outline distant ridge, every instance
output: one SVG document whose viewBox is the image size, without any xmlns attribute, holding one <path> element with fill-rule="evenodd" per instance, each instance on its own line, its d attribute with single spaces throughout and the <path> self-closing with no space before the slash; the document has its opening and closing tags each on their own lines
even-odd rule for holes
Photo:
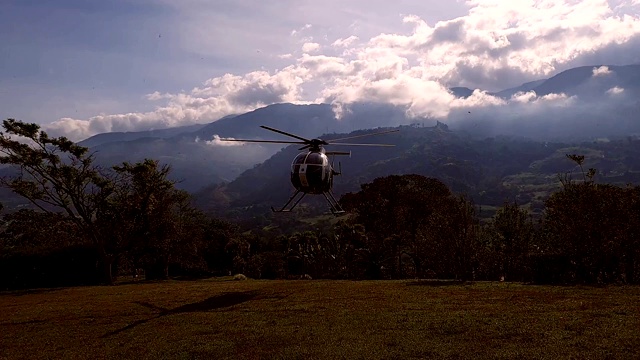
<svg viewBox="0 0 640 360">
<path fill-rule="evenodd" d="M 196 124 L 194 125 L 190 125 L 170 128 L 141 131 L 131 132 L 115 132 L 103 133 L 95 135 L 79 142 L 80 145 L 87 147 L 95 147 L 106 143 L 113 142 L 131 141 L 143 138 L 166 138 L 174 136 L 184 132 L 190 132 L 197 131 L 208 124 Z"/>
<path fill-rule="evenodd" d="M 519 92 L 527 92 L 532 90 L 544 83 L 548 79 L 542 79 L 525 83 L 517 87 L 506 89 L 499 92 L 493 94 L 493 95 L 506 99 L 510 98 L 515 94 Z"/>
<path fill-rule="evenodd" d="M 472 95 L 473 91 L 472 89 L 465 87 L 453 87 L 448 89 L 453 93 L 453 95 L 459 98 L 466 98 Z"/>
</svg>

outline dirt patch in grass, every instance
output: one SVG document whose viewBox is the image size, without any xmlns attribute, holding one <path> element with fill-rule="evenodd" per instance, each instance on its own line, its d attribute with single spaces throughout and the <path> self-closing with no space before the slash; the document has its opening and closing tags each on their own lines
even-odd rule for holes
<svg viewBox="0 0 640 360">
<path fill-rule="evenodd" d="M 0 358 L 209 358 L 224 359 L 247 358 L 368 358 L 468 358 L 481 359 L 514 358 L 532 359 L 593 358 L 628 359 L 640 352 L 640 337 L 636 334 L 640 326 L 640 287 L 552 287 L 497 283 L 464 284 L 403 281 L 230 281 L 200 280 L 96 287 L 67 288 L 47 291 L 0 294 Z"/>
</svg>

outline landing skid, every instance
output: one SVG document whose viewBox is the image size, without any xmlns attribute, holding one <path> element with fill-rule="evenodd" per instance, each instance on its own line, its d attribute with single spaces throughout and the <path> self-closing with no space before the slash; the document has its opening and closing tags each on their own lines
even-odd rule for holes
<svg viewBox="0 0 640 360">
<path fill-rule="evenodd" d="M 287 202 L 282 208 L 278 209 L 271 207 L 271 211 L 279 213 L 284 212 L 291 212 L 304 197 L 307 194 L 298 190 L 289 198 Z M 337 216 L 346 213 L 343 209 L 330 191 L 326 191 L 322 193 L 330 206 L 331 213 Z M 287 208 L 294 199 L 295 201 L 291 207 Z M 303 195 L 295 200 L 300 193 Z"/>
<path fill-rule="evenodd" d="M 284 206 L 279 210 L 277 210 L 273 207 L 271 207 L 272 211 L 275 212 L 291 212 L 300 201 L 305 197 L 306 193 L 302 193 L 302 196 L 297 199 L 292 206 L 288 209 L 287 208 L 287 207 L 296 197 L 302 191 L 296 190 L 296 192 L 292 195 Z"/>
<path fill-rule="evenodd" d="M 345 212 L 340 205 L 333 195 L 331 191 L 324 191 L 323 194 L 325 198 L 329 203 L 331 208 L 331 212 L 335 215 L 337 216 L 345 213 Z"/>
</svg>

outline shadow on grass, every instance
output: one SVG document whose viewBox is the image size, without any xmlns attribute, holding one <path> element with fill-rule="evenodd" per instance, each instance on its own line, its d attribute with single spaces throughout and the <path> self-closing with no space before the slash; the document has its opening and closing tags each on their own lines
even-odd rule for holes
<svg viewBox="0 0 640 360">
<path fill-rule="evenodd" d="M 428 279 L 423 280 L 418 280 L 412 281 L 407 283 L 407 286 L 430 286 L 434 287 L 441 286 L 448 286 L 465 285 L 469 285 L 473 284 L 473 282 L 458 280 L 446 280 Z"/>
<path fill-rule="evenodd" d="M 19 322 L 14 322 L 0 323 L 0 326 L 18 326 L 29 325 L 45 323 L 48 321 L 46 320 L 42 320 L 34 319 L 36 320 L 31 320 Z"/>
<path fill-rule="evenodd" d="M 151 279 L 147 279 L 143 276 L 139 278 L 134 278 L 130 275 L 123 276 L 117 279 L 116 282 L 117 285 L 145 284 L 153 284 L 164 283 L 168 281 L 192 281 L 209 279 L 215 276 L 208 274 L 204 274 L 202 275 L 197 275 L 185 276 L 187 275 L 179 276 L 174 276 L 166 278 Z"/>
<path fill-rule="evenodd" d="M 49 288 L 45 288 L 23 289 L 0 290 L 0 296 L 4 295 L 17 296 L 22 296 L 36 294 L 44 294 L 64 290 L 69 288 L 67 287 L 53 287 Z"/>
<path fill-rule="evenodd" d="M 248 291 L 244 292 L 226 293 L 211 297 L 196 303 L 187 304 L 171 309 L 162 308 L 146 302 L 133 302 L 157 312 L 158 314 L 150 318 L 136 321 L 124 327 L 103 335 L 103 338 L 109 337 L 131 329 L 155 319 L 169 315 L 198 312 L 205 312 L 230 307 L 250 300 L 254 298 L 259 294 L 255 291 Z"/>
</svg>

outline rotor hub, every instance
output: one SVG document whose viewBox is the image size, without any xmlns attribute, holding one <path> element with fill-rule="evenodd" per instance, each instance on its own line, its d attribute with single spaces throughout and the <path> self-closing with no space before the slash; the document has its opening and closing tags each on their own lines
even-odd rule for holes
<svg viewBox="0 0 640 360">
<path fill-rule="evenodd" d="M 314 139 L 311 139 L 308 144 L 310 149 L 314 151 L 319 151 L 322 147 L 324 145 L 329 145 L 326 141 L 318 138 Z"/>
</svg>

